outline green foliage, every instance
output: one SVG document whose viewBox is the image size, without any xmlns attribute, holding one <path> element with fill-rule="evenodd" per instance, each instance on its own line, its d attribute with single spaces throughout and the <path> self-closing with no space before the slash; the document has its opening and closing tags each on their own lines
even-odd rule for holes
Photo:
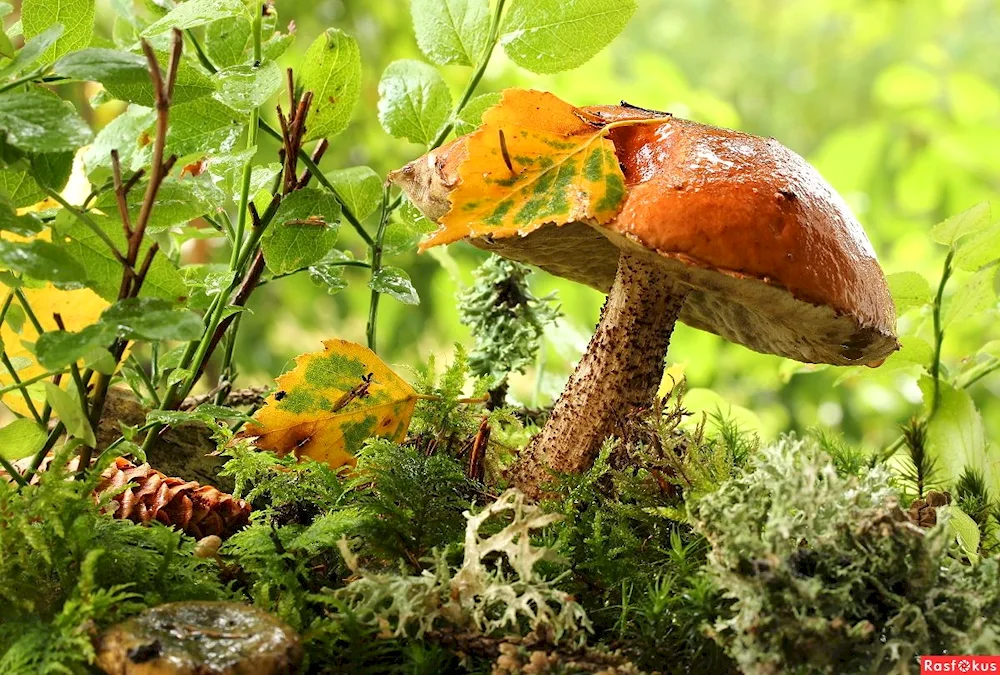
<svg viewBox="0 0 1000 675">
<path fill-rule="evenodd" d="M 45 33 L 55 25 L 61 25 L 63 29 L 61 33 L 51 46 L 45 49 L 41 61 L 50 62 L 68 52 L 88 46 L 92 38 L 95 19 L 95 0 L 72 0 L 68 2 L 57 0 L 26 0 L 21 7 L 21 20 L 25 37 L 30 39 Z"/>
<path fill-rule="evenodd" d="M 997 560 L 988 560 L 970 568 L 949 555 L 951 538 L 944 524 L 926 532 L 911 524 L 899 507 L 886 470 L 880 466 L 859 477 L 840 476 L 828 457 L 812 442 L 785 438 L 759 452 L 753 468 L 691 507 L 695 526 L 710 542 L 709 569 L 716 582 L 734 602 L 731 616 L 716 623 L 715 632 L 727 651 L 746 673 L 910 672 L 916 655 L 938 653 L 987 653 L 997 648 L 996 638 L 1000 617 L 1000 596 L 989 579 L 997 574 Z"/>
<path fill-rule="evenodd" d="M 501 42 L 507 55 L 520 66 L 537 73 L 553 73 L 577 67 L 591 58 L 620 33 L 639 5 L 634 0 L 512 0 L 503 24 Z"/>
<path fill-rule="evenodd" d="M 336 29 L 329 29 L 314 42 L 303 57 L 303 66 L 301 74 L 303 88 L 314 93 L 313 118 L 306 140 L 335 136 L 343 131 L 349 122 L 360 93 L 361 77 L 361 62 L 357 42 L 351 37 Z"/>
<path fill-rule="evenodd" d="M 160 526 L 141 528 L 102 516 L 89 496 L 96 471 L 75 482 L 59 463 L 34 486 L 0 486 L 0 672 L 84 671 L 93 630 L 145 606 L 168 600 L 238 596 L 278 612 L 303 630 L 312 672 L 489 672 L 534 650 L 482 632 L 527 632 L 534 616 L 566 626 L 569 644 L 583 636 L 580 607 L 593 627 L 590 644 L 619 646 L 640 668 L 727 673 L 734 668 L 721 643 L 744 665 L 820 657 L 816 644 L 892 668 L 879 651 L 994 649 L 996 559 L 1000 485 L 996 470 L 997 403 L 985 379 L 1000 369 L 996 314 L 999 229 L 985 201 L 996 189 L 997 67 L 989 58 L 995 18 L 986 3 L 880 3 L 852 6 L 795 0 L 774 8 L 716 0 L 637 4 L 631 0 L 412 0 L 410 16 L 392 3 L 342 3 L 332 27 L 307 3 L 255 4 L 239 0 L 113 1 L 113 12 L 88 0 L 24 0 L 0 40 L 0 230 L 40 240 L 2 243 L 3 280 L 9 289 L 86 285 L 114 306 L 96 322 L 25 339 L 12 365 L 59 369 L 63 385 L 75 381 L 69 365 L 80 359 L 111 375 L 124 340 L 133 342 L 122 379 L 154 407 L 148 426 L 209 420 L 221 442 L 246 418 L 211 404 L 183 413 L 172 410 L 196 385 L 224 399 L 240 375 L 263 383 L 300 349 L 303 334 L 360 334 L 392 329 L 380 352 L 393 362 L 440 350 L 469 328 L 477 346 L 438 375 L 431 366 L 418 377 L 422 400 L 405 444 L 370 443 L 350 478 L 321 465 L 234 447 L 226 471 L 257 508 L 252 524 L 222 548 L 226 570 L 191 556 L 193 541 Z M 546 511 L 564 519 L 519 535 L 518 542 L 564 556 L 515 573 L 508 555 L 470 553 L 513 522 L 493 512 L 465 547 L 462 512 L 488 513 L 506 464 L 525 439 L 509 410 L 486 411 L 476 403 L 510 373 L 526 371 L 544 401 L 578 353 L 599 301 L 588 289 L 542 277 L 537 298 L 529 293 L 521 267 L 491 258 L 457 308 L 453 293 L 480 258 L 460 248 L 415 260 L 413 243 L 433 226 L 383 189 L 381 176 L 417 153 L 407 140 L 429 147 L 473 129 L 504 85 L 551 89 L 582 105 L 625 99 L 703 121 L 775 136 L 816 163 L 867 224 L 898 304 L 902 349 L 878 370 L 801 369 L 679 326 L 673 347 L 690 380 L 760 414 L 766 433 L 825 425 L 817 440 L 832 464 L 807 442 L 799 459 L 767 450 L 758 468 L 742 473 L 757 443 L 723 416 L 708 420 L 703 435 L 672 406 L 635 421 L 586 476 L 563 477 Z M 139 40 L 147 37 L 165 76 L 175 27 L 185 31 L 166 128 L 166 154 L 180 157 L 161 184 L 150 186 L 157 136 L 156 90 Z M 847 487 L 884 491 L 884 471 L 908 498 L 939 487 L 954 497 L 936 530 L 919 537 L 889 507 Z M 72 436 L 93 445 L 98 372 L 86 387 L 34 383 Z M 10 459 L 37 453 L 45 426 L 24 417 L 0 431 L 0 453 Z M 303 92 L 313 95 L 303 139 L 338 138 L 321 159 L 316 143 L 289 151 L 274 104 L 288 125 Z M 3 316 L 5 348 L 50 309 L 10 298 Z M 149 215 L 134 261 L 113 178 L 112 149 L 120 160 L 129 226 Z M 551 313 L 544 294 L 557 288 L 567 317 L 539 363 L 534 356 Z M 26 217 L 14 211 L 62 193 L 82 145 L 82 169 L 64 199 Z M 739 526 L 750 518 L 785 524 L 792 509 L 795 536 Z M 872 473 L 899 423 L 917 413 L 892 457 Z M 529 74 L 562 72 L 591 59 L 624 28 L 628 35 L 583 71 L 539 78 Z M 122 282 L 151 259 L 141 290 L 122 298 Z M 462 578 L 486 595 L 451 595 Z M 293 67 L 293 103 L 283 90 L 285 65 Z M 481 475 L 472 448 L 487 438 Z M 514 66 L 491 61 L 499 44 Z M 322 290 L 299 284 L 306 270 Z M 104 85 L 88 102 L 91 81 Z"/>
<path fill-rule="evenodd" d="M 275 224 L 263 238 L 262 249 L 268 268 L 275 274 L 294 272 L 319 262 L 328 254 L 337 241 L 341 211 L 341 207 L 331 193 L 319 189 L 308 188 L 295 192 L 281 203 L 275 216 Z"/>
<path fill-rule="evenodd" d="M 473 66 L 482 55 L 487 43 L 490 17 L 488 0 L 412 0 L 411 9 L 417 43 L 428 58 L 439 65 L 451 64 Z"/>
<path fill-rule="evenodd" d="M 546 326 L 555 322 L 560 314 L 551 304 L 552 297 L 537 298 L 530 290 L 527 281 L 530 269 L 521 264 L 492 254 L 476 271 L 474 284 L 458 296 L 460 321 L 468 326 L 475 341 L 475 347 L 469 358 L 470 370 L 478 377 L 490 377 L 494 387 L 502 386 L 510 374 L 523 372 L 535 360 Z"/>
<path fill-rule="evenodd" d="M 388 134 L 426 145 L 431 144 L 448 121 L 452 108 L 452 99 L 446 83 L 437 70 L 427 64 L 413 60 L 398 60 L 388 66 L 379 83 L 379 119 Z"/>
<path fill-rule="evenodd" d="M 89 639 L 92 631 L 150 605 L 184 599 L 226 599 L 232 595 L 219 580 L 212 562 L 193 557 L 194 540 L 163 526 L 140 527 L 126 520 L 115 520 L 102 513 L 109 496 L 97 503 L 91 496 L 98 478 L 97 471 L 84 481 L 72 481 L 65 465 L 71 447 L 60 452 L 36 484 L 21 489 L 0 480 L 0 601 L 4 606 L 4 621 L 0 626 L 0 671 L 5 673 L 78 672 L 95 656 Z M 99 468 L 113 458 L 108 454 Z"/>
<path fill-rule="evenodd" d="M 637 665 L 651 670 L 662 669 L 666 658 L 676 660 L 676 672 L 718 673 L 732 671 L 733 664 L 705 632 L 727 609 L 723 593 L 701 570 L 707 546 L 688 526 L 685 503 L 693 503 L 739 473 L 758 443 L 755 438 L 741 432 L 727 418 L 715 417 L 707 434 L 702 426 L 690 431 L 679 426 L 686 413 L 677 398 L 668 407 L 631 421 L 630 432 L 622 441 L 608 441 L 594 466 L 585 475 L 561 477 L 556 499 L 547 506 L 565 517 L 555 528 L 555 549 L 567 558 L 573 573 L 564 586 L 583 603 L 599 636 L 612 636 Z"/>
<path fill-rule="evenodd" d="M 462 514 L 474 494 L 461 466 L 452 458 L 442 454 L 427 455 L 415 449 L 402 447 L 382 439 L 372 439 L 358 457 L 356 475 L 351 482 L 354 491 L 353 500 L 370 518 L 365 536 L 366 544 L 363 555 L 391 562 L 402 560 L 412 569 L 419 570 L 424 566 L 422 559 L 435 548 L 443 548 L 459 538 L 465 524 Z"/>
</svg>

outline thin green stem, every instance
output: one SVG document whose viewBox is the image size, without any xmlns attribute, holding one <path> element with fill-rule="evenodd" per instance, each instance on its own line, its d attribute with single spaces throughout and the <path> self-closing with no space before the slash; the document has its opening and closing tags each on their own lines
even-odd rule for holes
<svg viewBox="0 0 1000 675">
<path fill-rule="evenodd" d="M 48 452 L 52 450 L 56 442 L 66 430 L 64 423 L 60 421 L 51 430 L 45 442 L 33 458 L 31 465 L 28 470 L 24 475 L 25 479 L 29 480 L 37 471 Z"/>
<path fill-rule="evenodd" d="M 964 389 L 969 387 L 985 377 L 1000 369 L 1000 358 L 996 357 L 990 357 L 992 358 L 968 370 L 957 379 L 955 383 L 956 387 Z"/>
<path fill-rule="evenodd" d="M 14 465 L 12 465 L 7 459 L 0 455 L 0 465 L 13 480 L 23 487 L 28 484 L 27 483 L 24 478 Z"/>
<path fill-rule="evenodd" d="M 472 76 L 451 115 L 451 120 L 439 133 L 428 149 L 433 150 L 441 145 L 454 128 L 454 121 L 468 103 L 484 75 L 498 41 L 500 21 L 506 0 L 499 0 L 495 9 L 490 28 L 489 37 L 482 56 Z"/>
<path fill-rule="evenodd" d="M 0 352 L 0 357 L 14 384 L 23 386 L 18 387 L 21 393 L 29 411 L 37 423 L 43 424 L 42 417 L 35 406 L 34 402 L 24 386 L 18 374 L 16 369 L 8 356 L 5 349 Z"/>
<path fill-rule="evenodd" d="M 45 181 L 33 175 L 35 177 L 38 184 L 48 196 L 58 203 L 78 220 L 91 230 L 110 248 L 116 259 L 124 264 L 125 259 L 114 242 L 104 230 L 88 215 L 67 202 L 59 193 L 45 186 Z"/>
<path fill-rule="evenodd" d="M 26 315 L 39 336 L 45 331 L 32 307 L 20 288 L 14 289 L 14 294 Z"/>
<path fill-rule="evenodd" d="M 354 267 L 370 269 L 372 264 L 364 261 L 337 261 L 333 262 L 323 263 L 324 266 L 333 267 Z M 258 284 L 261 286 L 274 281 L 296 275 L 311 269 L 307 267 L 292 271 L 274 275 L 269 278 L 263 280 Z"/>
<path fill-rule="evenodd" d="M 233 242 L 233 249 L 230 264 L 230 268 L 234 270 L 239 259 L 244 238 L 249 214 L 249 200 L 253 163 L 252 155 L 247 161 L 243 169 L 237 221 Z M 252 109 L 248 127 L 248 132 L 246 145 L 247 149 L 255 148 L 257 143 L 260 116 L 259 107 Z M 255 68 L 260 68 L 261 40 L 261 11 L 257 11 L 253 23 L 253 33 Z"/>
<path fill-rule="evenodd" d="M 383 191 L 380 220 L 374 244 L 371 250 L 371 268 L 373 281 L 381 269 L 381 262 L 383 250 L 384 237 L 390 214 L 388 184 Z M 367 340 L 369 349 L 377 353 L 377 315 L 380 295 L 373 282 L 370 299 L 369 314 L 367 326 Z"/>
<path fill-rule="evenodd" d="M 134 369 L 138 374 L 140 379 L 146 387 L 154 403 L 154 406 L 158 408 L 160 404 L 160 398 L 155 386 L 134 354 L 135 353 L 130 353 L 128 358 L 133 363 Z"/>
<path fill-rule="evenodd" d="M 500 22 L 506 0 L 498 0 L 491 22 L 489 36 L 483 52 L 475 69 L 461 96 L 452 111 L 449 122 L 441 130 L 428 148 L 428 152 L 438 148 L 448 137 L 454 129 L 455 121 L 470 100 L 482 79 L 498 42 Z M 389 218 L 402 202 L 402 196 L 398 195 L 393 201 L 389 202 L 388 190 L 383 196 L 381 217 L 375 239 L 365 238 L 371 251 L 371 267 L 373 280 L 381 270 L 381 264 L 384 237 Z M 380 293 L 373 289 L 371 293 L 367 329 L 368 347 L 376 352 L 377 318 Z M 323 179 L 321 183 L 327 185 Z"/>
<path fill-rule="evenodd" d="M 10 82 L 0 87 L 0 94 L 16 88 L 24 84 L 27 84 L 39 80 L 43 77 L 46 68 L 40 71 L 37 70 L 30 74 Z"/>
<path fill-rule="evenodd" d="M 195 51 L 197 57 L 202 66 L 211 73 L 214 74 L 218 72 L 217 68 L 213 64 L 194 34 L 191 29 L 185 29 L 185 35 L 191 43 Z"/>
<path fill-rule="evenodd" d="M 940 401 L 940 382 L 941 354 L 944 337 L 944 329 L 942 325 L 942 311 L 944 290 L 952 272 L 951 264 L 954 256 L 954 248 L 952 248 L 946 257 L 942 274 L 934 301 L 933 308 L 934 352 L 930 372 L 933 382 L 933 395 L 930 410 L 928 414 L 928 420 L 932 418 L 938 409 Z"/>
<path fill-rule="evenodd" d="M 0 389 L 0 396 L 18 390 L 23 390 L 29 386 L 36 383 L 53 377 L 66 371 L 64 370 L 54 370 L 43 373 L 21 380 L 17 383 L 9 385 Z"/>
</svg>

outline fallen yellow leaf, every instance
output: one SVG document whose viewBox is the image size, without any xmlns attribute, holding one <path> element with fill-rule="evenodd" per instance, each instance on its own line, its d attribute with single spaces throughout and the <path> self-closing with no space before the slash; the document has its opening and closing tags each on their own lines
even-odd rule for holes
<svg viewBox="0 0 1000 675">
<path fill-rule="evenodd" d="M 255 439 L 257 448 L 273 451 L 282 456 L 291 452 L 325 462 L 334 467 L 355 464 L 355 455 L 366 438 L 383 437 L 399 443 L 405 436 L 419 395 L 370 350 L 356 343 L 335 339 L 324 342 L 324 350 L 298 356 L 294 369 L 277 378 L 278 390 L 266 399 L 265 404 L 238 437 Z"/>
</svg>

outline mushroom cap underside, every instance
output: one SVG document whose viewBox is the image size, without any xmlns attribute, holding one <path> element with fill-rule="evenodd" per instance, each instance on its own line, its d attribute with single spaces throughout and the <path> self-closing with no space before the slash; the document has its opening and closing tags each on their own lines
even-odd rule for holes
<svg viewBox="0 0 1000 675">
<path fill-rule="evenodd" d="M 660 261 L 663 271 L 692 289 L 679 320 L 760 352 L 777 354 L 805 362 L 841 365 L 877 364 L 899 347 L 894 334 L 895 310 L 884 276 L 868 238 L 846 204 L 811 165 L 776 141 L 663 115 L 662 123 L 614 127 L 609 133 L 625 177 L 627 195 L 617 216 L 607 224 L 572 223 L 560 226 L 546 225 L 523 237 L 469 239 L 474 245 L 607 292 L 611 285 L 621 249 Z M 458 181 L 458 167 L 467 152 L 462 137 L 413 163 L 420 175 L 413 199 L 431 219 L 440 218 L 450 205 L 446 196 Z M 657 117 L 663 114 L 622 106 L 583 107 L 582 113 L 608 122 Z"/>
</svg>

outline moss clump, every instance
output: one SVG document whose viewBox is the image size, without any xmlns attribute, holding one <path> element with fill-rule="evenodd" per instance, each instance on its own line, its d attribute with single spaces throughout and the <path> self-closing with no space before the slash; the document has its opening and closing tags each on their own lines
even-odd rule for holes
<svg viewBox="0 0 1000 675">
<path fill-rule="evenodd" d="M 899 505 L 887 471 L 881 468 L 859 470 L 859 475 L 842 475 L 814 442 L 786 438 L 758 453 L 753 468 L 700 500 L 691 510 L 696 529 L 711 543 L 707 569 L 733 605 L 732 616 L 716 622 L 715 637 L 746 673 L 914 673 L 917 655 L 940 653 L 995 653 L 1000 646 L 1000 591 L 997 560 L 987 560 L 971 567 L 953 555 L 954 539 L 944 523 L 926 532 L 911 524 Z"/>
</svg>

